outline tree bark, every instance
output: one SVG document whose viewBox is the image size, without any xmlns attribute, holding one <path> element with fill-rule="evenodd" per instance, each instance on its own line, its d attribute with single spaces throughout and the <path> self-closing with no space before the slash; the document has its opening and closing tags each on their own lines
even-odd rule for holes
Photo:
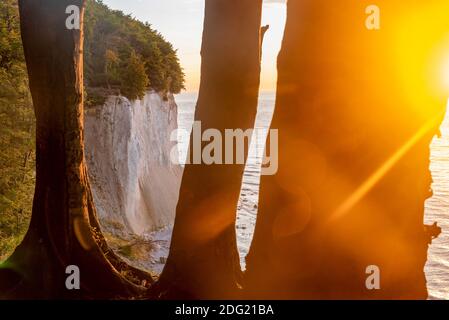
<svg viewBox="0 0 449 320">
<path fill-rule="evenodd" d="M 276 108 L 272 128 L 279 129 L 279 170 L 277 175 L 262 177 L 259 212 L 253 244 L 247 259 L 246 283 L 248 296 L 252 298 L 297 299 L 423 299 L 427 297 L 424 267 L 426 260 L 428 239 L 423 231 L 424 202 L 430 196 L 429 145 L 443 117 L 445 102 L 442 96 L 432 94 L 423 75 L 432 44 L 422 37 L 423 33 L 410 31 L 397 39 L 398 22 L 403 21 L 402 28 L 430 31 L 426 36 L 442 40 L 444 22 L 433 20 L 431 28 L 426 19 L 415 19 L 428 4 L 381 0 L 376 2 L 381 11 L 381 30 L 365 29 L 365 11 L 367 4 L 362 1 L 338 1 L 331 4 L 326 0 L 288 1 L 288 18 L 284 40 L 278 63 L 279 76 Z M 381 290 L 368 290 L 365 282 L 369 275 L 365 269 L 371 265 L 380 267 Z M 404 80 L 398 65 L 408 58 L 408 78 Z M 443 1 L 433 1 L 438 5 L 443 9 Z"/>
<path fill-rule="evenodd" d="M 170 254 L 164 271 L 161 276 L 156 294 L 164 298 L 228 298 L 237 296 L 241 282 L 241 272 L 235 234 L 236 210 L 244 169 L 244 164 L 222 165 L 218 164 L 208 165 L 204 164 L 198 165 L 192 164 L 185 167 L 177 210 Z M 195 121 L 201 121 L 202 131 L 212 128 L 220 131 L 224 140 L 225 129 L 249 129 L 254 127 L 257 106 L 260 77 L 260 36 L 262 0 L 208 0 L 205 4 L 205 18 L 203 35 L 201 81 L 199 96 L 195 117 Z M 192 134 L 191 151 L 194 143 Z M 248 153 L 245 149 L 245 160 Z"/>
<path fill-rule="evenodd" d="M 36 119 L 36 185 L 31 222 L 28 232 L 23 242 L 5 264 L 5 268 L 0 273 L 0 284 L 2 297 L 13 298 L 63 299 L 68 298 L 114 298 L 136 296 L 143 293 L 145 288 L 140 285 L 143 279 L 151 280 L 149 276 L 122 263 L 109 249 L 101 233 L 93 203 L 84 157 L 83 130 L 83 29 L 82 20 L 84 9 L 84 0 L 20 0 L 21 31 Z M 76 265 L 80 268 L 81 290 L 68 291 L 65 285 L 67 275 L 65 271 L 68 265 Z M 70 30 L 66 28 L 66 8 L 70 5 L 77 5 L 81 11 L 81 29 Z"/>
</svg>

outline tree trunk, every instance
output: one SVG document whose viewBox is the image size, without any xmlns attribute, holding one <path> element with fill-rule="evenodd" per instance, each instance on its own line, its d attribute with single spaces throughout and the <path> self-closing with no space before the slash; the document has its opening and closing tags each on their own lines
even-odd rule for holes
<svg viewBox="0 0 449 320">
<path fill-rule="evenodd" d="M 0 273 L 0 284 L 2 296 L 9 298 L 106 298 L 135 296 L 144 292 L 144 287 L 140 286 L 141 281 L 148 276 L 124 264 L 109 250 L 101 233 L 96 215 L 88 179 L 84 157 L 83 130 L 83 61 L 82 56 L 83 40 L 82 23 L 84 0 L 20 0 L 21 29 L 25 55 L 28 69 L 30 86 L 36 115 L 36 185 L 31 222 L 28 232 L 23 242 L 5 264 L 5 268 Z M 80 270 L 81 290 L 68 291 L 65 285 L 67 275 L 65 272 L 68 265 L 77 265 Z M 66 28 L 66 8 L 70 5 L 77 5 L 81 10 L 81 29 L 70 30 Z"/>
<path fill-rule="evenodd" d="M 169 298 L 224 298 L 235 297 L 241 284 L 241 272 L 235 234 L 236 210 L 244 169 L 244 164 L 222 165 L 218 164 L 185 165 L 170 253 L 164 272 L 161 276 L 156 294 L 160 297 Z M 206 0 L 202 50 L 201 84 L 195 117 L 196 121 L 201 121 L 202 131 L 212 128 L 220 131 L 224 144 L 225 129 L 249 129 L 254 127 L 257 106 L 260 77 L 260 29 L 262 4 L 262 0 Z M 191 148 L 195 144 L 192 133 Z M 245 160 L 248 155 L 245 149 Z"/>
<path fill-rule="evenodd" d="M 441 14 L 432 16 L 432 25 L 424 17 L 431 5 L 388 0 L 379 0 L 381 30 L 368 30 L 365 26 L 367 4 L 360 1 L 314 1 L 288 1 L 288 22 L 278 65 L 279 75 L 276 109 L 272 127 L 279 130 L 279 170 L 276 175 L 262 178 L 259 212 L 253 244 L 247 259 L 246 281 L 248 294 L 251 298 L 338 299 L 372 299 L 377 298 L 414 299 L 427 297 L 424 268 L 429 240 L 423 231 L 424 202 L 430 196 L 429 145 L 442 119 L 445 103 L 441 96 L 432 94 L 424 74 L 432 46 L 442 40 L 444 21 Z M 366 287 L 367 267 L 372 265 L 380 268 L 380 290 L 370 290 Z M 432 1 L 433 9 L 443 9 L 443 1 Z"/>
</svg>

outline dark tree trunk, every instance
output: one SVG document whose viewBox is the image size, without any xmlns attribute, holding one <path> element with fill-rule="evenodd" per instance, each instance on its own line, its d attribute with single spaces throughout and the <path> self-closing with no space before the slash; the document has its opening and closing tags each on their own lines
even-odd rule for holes
<svg viewBox="0 0 449 320">
<path fill-rule="evenodd" d="M 66 25 L 66 8 L 70 5 L 78 5 L 83 17 L 83 0 L 19 0 L 23 43 L 37 123 L 36 142 L 36 186 L 31 223 L 25 239 L 5 265 L 6 269 L 0 272 L 0 291 L 3 297 L 13 298 L 106 298 L 135 296 L 144 292 L 144 287 L 140 286 L 141 281 L 146 275 L 123 264 L 117 258 L 108 248 L 101 233 L 93 204 L 84 157 L 83 132 L 83 68 L 82 49 L 83 45 L 82 20 L 80 30 L 67 30 Z M 81 290 L 70 291 L 65 288 L 66 275 L 65 270 L 68 265 L 75 265 L 79 267 L 81 275 Z"/>
<path fill-rule="evenodd" d="M 184 173 L 173 234 L 171 249 L 167 264 L 159 282 L 158 295 L 165 298 L 223 298 L 236 296 L 241 282 L 241 273 L 235 235 L 236 209 L 239 196 L 244 168 L 244 164 L 228 165 L 193 165 L 186 165 Z M 195 119 L 201 122 L 203 131 L 210 128 L 219 130 L 224 138 L 224 129 L 240 129 L 245 130 L 254 127 L 260 78 L 260 30 L 262 0 L 208 0 L 206 3 L 202 50 L 201 84 Z"/>
<path fill-rule="evenodd" d="M 443 28 L 431 30 L 426 19 L 405 19 L 409 13 L 418 13 L 428 5 L 388 0 L 375 1 L 381 11 L 381 29 L 369 31 L 365 26 L 365 1 L 335 1 L 330 4 L 328 0 L 298 1 L 290 0 L 288 4 L 288 19 L 284 41 L 278 64 L 279 77 L 276 109 L 272 127 L 279 130 L 279 170 L 276 175 L 262 178 L 260 208 L 253 245 L 247 260 L 246 280 L 248 295 L 253 298 L 321 298 L 325 299 L 364 298 L 427 298 L 424 270 L 429 239 L 423 232 L 424 201 L 430 196 L 429 145 L 441 121 L 445 106 L 444 100 L 432 94 L 423 76 L 432 43 L 419 37 L 424 33 L 409 31 L 399 36 L 398 30 L 427 30 L 431 39 L 442 38 Z M 381 290 L 370 290 L 365 287 L 366 268 L 372 264 L 380 268 Z M 444 26 L 443 22 L 433 20 L 432 26 Z M 409 62 L 404 69 L 404 58 Z"/>
</svg>

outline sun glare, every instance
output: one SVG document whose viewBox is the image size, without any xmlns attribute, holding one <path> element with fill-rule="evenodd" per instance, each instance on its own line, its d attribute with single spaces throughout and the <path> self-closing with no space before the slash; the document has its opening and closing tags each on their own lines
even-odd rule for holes
<svg viewBox="0 0 449 320">
<path fill-rule="evenodd" d="M 446 14 L 439 3 L 437 7 L 430 5 L 422 10 L 411 9 L 399 16 L 395 21 L 394 32 L 391 39 L 393 52 L 391 53 L 395 58 L 394 63 L 397 69 L 397 75 L 409 106 L 415 108 L 418 114 L 427 118 L 435 113 L 439 108 L 438 103 L 433 103 L 449 97 L 449 35 L 447 24 Z M 421 21 L 426 21 L 424 28 Z M 449 3 L 446 8 L 449 10 Z"/>
<path fill-rule="evenodd" d="M 442 70 L 443 85 L 445 89 L 449 91 L 449 53 L 448 51 Z"/>
</svg>

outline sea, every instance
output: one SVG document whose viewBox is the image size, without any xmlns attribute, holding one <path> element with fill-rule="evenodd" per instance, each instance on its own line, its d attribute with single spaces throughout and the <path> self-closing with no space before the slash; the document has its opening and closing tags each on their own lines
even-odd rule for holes
<svg viewBox="0 0 449 320">
<path fill-rule="evenodd" d="M 432 187 L 434 196 L 426 202 L 425 221 L 429 225 L 436 221 L 443 230 L 442 234 L 433 243 L 430 247 L 427 265 L 425 269 L 430 300 L 449 300 L 449 157 L 449 115 L 441 125 L 441 136 L 435 138 L 431 146 L 431 170 L 434 181 Z M 270 126 L 275 104 L 275 92 L 261 92 L 259 99 L 258 113 L 255 124 L 256 133 L 250 146 L 249 154 L 241 190 L 240 200 L 236 205 L 237 215 L 236 232 L 242 269 L 245 269 L 245 259 L 251 244 L 257 215 L 261 165 L 265 145 L 266 135 Z M 175 97 L 178 107 L 178 126 L 180 130 L 178 137 L 178 145 L 181 159 L 185 159 L 189 141 L 189 133 L 193 123 L 195 107 L 197 99 L 197 93 L 183 93 Z M 153 240 L 160 240 L 165 244 L 169 243 L 170 228 L 152 236 Z M 168 248 L 164 248 L 162 255 L 167 254 Z"/>
</svg>

